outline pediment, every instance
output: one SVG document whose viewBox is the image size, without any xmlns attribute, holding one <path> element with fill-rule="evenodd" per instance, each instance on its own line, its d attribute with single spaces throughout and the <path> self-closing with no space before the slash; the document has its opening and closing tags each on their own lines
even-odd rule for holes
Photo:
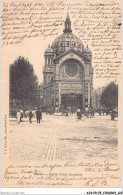
<svg viewBox="0 0 123 195">
<path fill-rule="evenodd" d="M 72 58 L 77 59 L 84 63 L 85 61 L 88 62 L 86 61 L 90 62 L 92 60 L 90 60 L 83 55 L 85 54 L 80 53 L 80 52 L 73 49 L 71 49 L 66 52 L 60 55 L 53 59 L 56 61 L 63 61 L 68 58 Z"/>
<path fill-rule="evenodd" d="M 80 58 L 84 57 L 83 54 L 78 51 L 74 50 L 75 49 L 71 49 L 62 54 L 56 57 L 54 60 L 59 60 L 65 56 L 72 56 L 70 57 L 75 56 L 79 56 Z"/>
</svg>

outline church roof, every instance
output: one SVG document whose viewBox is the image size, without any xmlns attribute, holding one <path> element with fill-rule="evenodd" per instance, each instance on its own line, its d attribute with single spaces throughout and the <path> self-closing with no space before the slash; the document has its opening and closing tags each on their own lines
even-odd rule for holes
<svg viewBox="0 0 123 195">
<path fill-rule="evenodd" d="M 80 53 L 84 53 L 82 54 L 86 53 L 86 56 L 91 55 L 92 55 L 92 53 L 90 49 L 89 50 L 88 45 L 84 50 L 84 46 L 82 42 L 77 36 L 72 33 L 71 24 L 70 17 L 69 19 L 69 15 L 67 12 L 67 16 L 65 22 L 65 27 L 63 31 L 63 34 L 57 37 L 53 42 L 50 48 L 50 44 L 47 49 L 45 51 L 46 56 L 48 54 L 53 53 L 57 56 L 61 55 L 66 52 L 70 50 L 71 49 L 73 49 L 79 52 Z"/>
<path fill-rule="evenodd" d="M 69 46 L 73 47 L 72 46 L 74 47 L 75 46 L 80 46 L 84 48 L 84 46 L 80 39 L 75 35 L 74 34 L 70 32 L 65 32 L 67 33 L 64 33 L 58 37 L 54 40 L 51 47 L 54 48 L 52 47 L 59 45 L 57 46 L 61 46 L 66 45 L 63 43 L 67 42 L 65 43 L 70 43 L 65 46 Z M 62 42 L 63 44 L 64 45 L 61 44 Z"/>
<path fill-rule="evenodd" d="M 83 52 L 84 48 L 84 46 L 82 42 L 77 36 L 72 33 L 71 24 L 71 23 L 68 13 L 66 19 L 65 23 L 65 27 L 63 31 L 63 34 L 57 37 L 53 42 L 51 46 L 51 47 L 53 50 L 53 51 L 57 56 L 65 52 L 71 48 L 72 48 L 81 52 Z"/>
</svg>

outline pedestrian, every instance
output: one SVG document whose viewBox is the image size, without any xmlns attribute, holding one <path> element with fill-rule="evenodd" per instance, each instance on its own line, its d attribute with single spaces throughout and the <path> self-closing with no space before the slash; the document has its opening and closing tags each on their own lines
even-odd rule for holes
<svg viewBox="0 0 123 195">
<path fill-rule="evenodd" d="M 101 109 L 98 109 L 98 113 L 101 117 Z"/>
<path fill-rule="evenodd" d="M 29 119 L 30 123 L 32 123 L 32 119 L 33 115 L 31 110 L 30 109 L 29 115 Z"/>
<path fill-rule="evenodd" d="M 40 121 L 42 118 L 42 114 L 39 108 L 38 109 L 36 113 L 37 123 L 40 123 Z"/>
<path fill-rule="evenodd" d="M 91 107 L 91 116 L 94 116 L 94 109 L 95 108 Z"/>
<path fill-rule="evenodd" d="M 103 116 L 105 113 L 105 111 L 103 107 L 102 110 Z"/>
<path fill-rule="evenodd" d="M 20 123 L 21 119 L 21 115 L 20 110 L 17 110 L 17 116 L 16 114 L 17 120 L 17 122 Z"/>
<path fill-rule="evenodd" d="M 20 116 L 21 114 L 20 118 L 20 122 L 22 122 L 23 114 L 23 110 L 20 110 Z"/>
<path fill-rule="evenodd" d="M 77 119 L 81 120 L 81 113 L 80 109 L 77 109 Z"/>
<path fill-rule="evenodd" d="M 67 117 L 69 117 L 69 114 L 67 110 L 65 113 L 66 118 Z"/>
</svg>

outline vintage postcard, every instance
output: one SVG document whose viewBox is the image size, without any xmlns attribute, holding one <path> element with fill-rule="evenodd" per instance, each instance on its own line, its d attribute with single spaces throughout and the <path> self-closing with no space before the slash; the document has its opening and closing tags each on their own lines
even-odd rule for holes
<svg viewBox="0 0 123 195">
<path fill-rule="evenodd" d="M 121 188 L 121 81 L 121 1 L 2 1 L 1 4 L 1 156 L 1 187 L 4 188 Z"/>
</svg>

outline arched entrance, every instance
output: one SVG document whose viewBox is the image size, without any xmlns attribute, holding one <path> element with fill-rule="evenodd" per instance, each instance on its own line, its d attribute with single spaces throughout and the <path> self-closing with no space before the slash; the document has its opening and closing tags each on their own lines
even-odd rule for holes
<svg viewBox="0 0 123 195">
<path fill-rule="evenodd" d="M 83 105 L 83 100 L 82 102 L 83 99 L 82 94 L 70 93 L 68 94 L 62 94 L 61 97 L 61 106 L 63 110 L 70 110 L 74 112 L 75 112 L 77 108 L 78 108 L 82 109 Z"/>
</svg>

